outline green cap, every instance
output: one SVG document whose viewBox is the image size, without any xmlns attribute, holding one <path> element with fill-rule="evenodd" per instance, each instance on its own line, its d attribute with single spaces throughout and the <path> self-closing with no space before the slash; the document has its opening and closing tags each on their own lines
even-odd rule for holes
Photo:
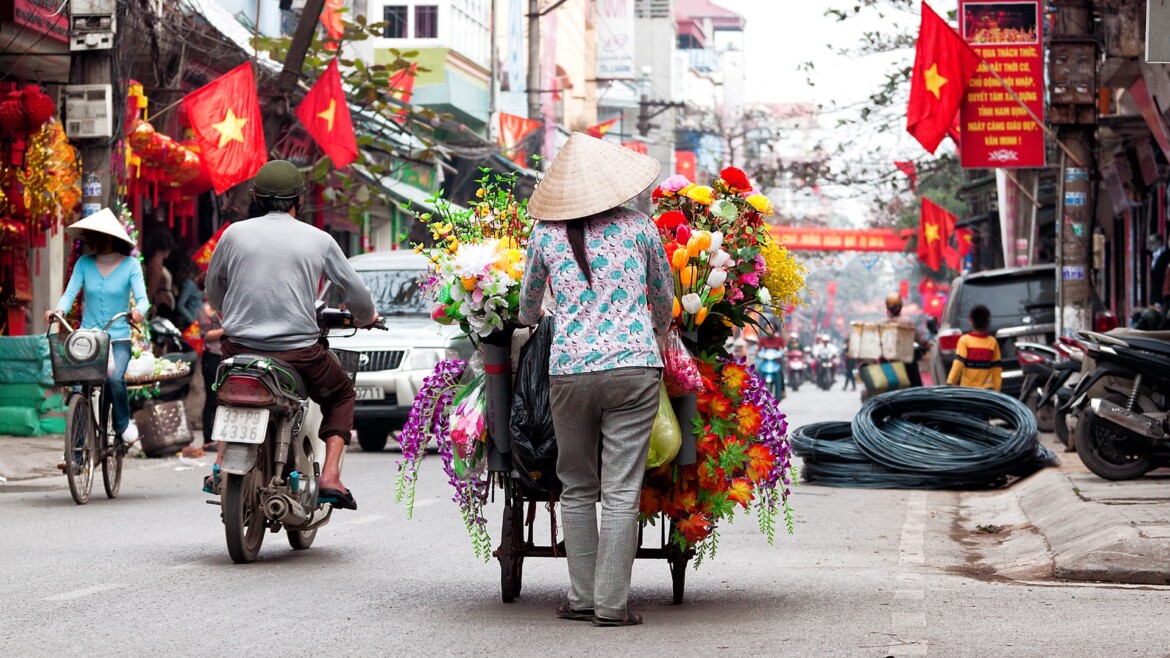
<svg viewBox="0 0 1170 658">
<path fill-rule="evenodd" d="M 263 166 L 256 175 L 253 181 L 253 192 L 255 196 L 282 199 L 296 198 L 304 192 L 305 186 L 303 175 L 296 166 L 285 160 L 272 160 Z"/>
</svg>

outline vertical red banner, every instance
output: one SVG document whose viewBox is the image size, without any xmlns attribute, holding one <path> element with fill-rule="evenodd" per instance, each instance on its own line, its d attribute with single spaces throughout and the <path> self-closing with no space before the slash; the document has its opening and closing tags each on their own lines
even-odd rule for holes
<svg viewBox="0 0 1170 658">
<path fill-rule="evenodd" d="M 1044 117 L 1044 67 L 1040 0 L 959 0 L 960 34 L 985 61 L 972 80 L 960 109 L 961 129 L 961 163 L 964 168 L 1013 168 L 1045 166 L 1045 137 L 1042 127 L 1029 114 L 1028 109 L 1042 122 Z M 1026 105 L 1028 110 L 1021 106 L 988 67 L 992 67 Z"/>
</svg>

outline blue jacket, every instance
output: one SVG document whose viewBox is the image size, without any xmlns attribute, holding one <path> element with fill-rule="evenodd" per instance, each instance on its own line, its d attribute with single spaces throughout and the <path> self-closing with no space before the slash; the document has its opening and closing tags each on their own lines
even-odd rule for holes
<svg viewBox="0 0 1170 658">
<path fill-rule="evenodd" d="M 84 288 L 84 308 L 82 322 L 84 328 L 101 329 L 115 315 L 129 311 L 129 300 L 132 293 L 135 300 L 135 308 L 145 316 L 149 310 L 142 270 L 137 258 L 128 256 L 107 276 L 102 276 L 92 255 L 87 255 L 79 258 L 75 265 L 67 287 L 56 308 L 66 314 L 72 306 L 79 292 Z M 124 317 L 111 325 L 108 331 L 112 340 L 128 340 L 131 336 L 128 322 Z"/>
</svg>

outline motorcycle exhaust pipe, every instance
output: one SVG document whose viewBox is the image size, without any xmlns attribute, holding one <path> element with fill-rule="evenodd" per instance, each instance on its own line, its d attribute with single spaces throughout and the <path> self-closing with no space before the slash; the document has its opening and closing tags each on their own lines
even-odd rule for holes
<svg viewBox="0 0 1170 658">
<path fill-rule="evenodd" d="M 265 515 L 270 519 L 291 527 L 298 527 L 306 524 L 309 518 L 309 514 L 300 503 L 283 494 L 275 494 L 266 500 L 264 504 Z"/>
<path fill-rule="evenodd" d="M 1090 406 L 1096 417 L 1142 439 L 1155 442 L 1164 440 L 1165 436 L 1160 421 L 1145 415 L 1125 409 L 1104 399 L 1097 398 L 1090 401 Z"/>
</svg>

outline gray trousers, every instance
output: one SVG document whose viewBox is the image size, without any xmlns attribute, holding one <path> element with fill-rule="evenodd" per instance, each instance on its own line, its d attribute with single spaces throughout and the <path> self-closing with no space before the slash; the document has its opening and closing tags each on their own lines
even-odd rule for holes
<svg viewBox="0 0 1170 658">
<path fill-rule="evenodd" d="M 632 568 L 638 541 L 638 513 L 641 489 L 651 433 L 659 402 L 660 370 L 652 368 L 624 368 L 601 372 L 550 377 L 550 399 L 558 449 L 557 474 L 563 486 L 560 501 L 570 579 L 569 602 L 574 609 L 594 609 L 599 617 L 622 618 L 626 613 Z M 596 505 L 599 495 L 602 509 L 599 535 Z"/>
</svg>

